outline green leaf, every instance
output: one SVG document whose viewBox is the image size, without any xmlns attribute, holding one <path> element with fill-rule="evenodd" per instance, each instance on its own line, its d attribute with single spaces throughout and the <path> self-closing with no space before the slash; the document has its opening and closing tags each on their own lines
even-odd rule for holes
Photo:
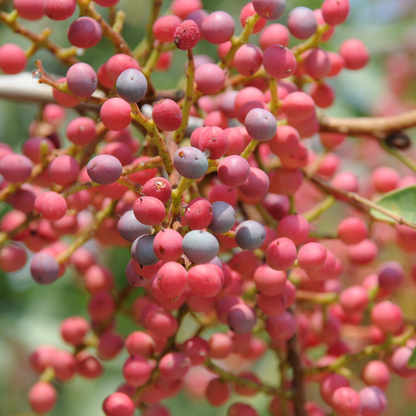
<svg viewBox="0 0 416 416">
<path fill-rule="evenodd" d="M 393 191 L 385 194 L 379 199 L 375 203 L 381 207 L 390 211 L 408 221 L 415 222 L 416 224 L 416 186 L 413 185 L 408 187 Z M 393 219 L 382 213 L 372 208 L 370 212 L 374 218 L 384 221 L 395 223 Z"/>
<path fill-rule="evenodd" d="M 416 348 L 414 349 L 413 350 L 412 355 L 410 357 L 408 363 L 408 367 L 411 368 L 416 368 Z"/>
</svg>

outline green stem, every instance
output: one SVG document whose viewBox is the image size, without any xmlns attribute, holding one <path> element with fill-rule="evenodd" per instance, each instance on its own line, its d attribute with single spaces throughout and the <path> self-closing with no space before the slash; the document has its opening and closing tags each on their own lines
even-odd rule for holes
<svg viewBox="0 0 416 416">
<path fill-rule="evenodd" d="M 333 196 L 329 195 L 322 201 L 310 210 L 303 214 L 302 214 L 304 218 L 308 220 L 308 222 L 312 222 L 316 220 L 335 203 L 335 199 Z"/>
<path fill-rule="evenodd" d="M 173 139 L 175 143 L 180 143 L 183 137 L 185 131 L 188 124 L 189 116 L 191 108 L 194 98 L 194 85 L 195 67 L 193 53 L 192 49 L 187 50 L 188 58 L 188 68 L 186 74 L 187 80 L 185 94 L 185 98 L 183 102 L 182 109 L 182 122 L 180 127 L 174 132 Z"/>
<path fill-rule="evenodd" d="M 152 52 L 149 57 L 143 69 L 142 68 L 142 73 L 144 74 L 148 82 L 150 81 L 150 76 L 154 70 L 161 53 L 161 45 L 158 45 Z"/>
<path fill-rule="evenodd" d="M 148 134 L 157 148 L 158 152 L 164 163 L 167 173 L 170 175 L 174 169 L 173 162 L 170 156 L 167 146 L 165 142 L 162 138 L 155 124 L 152 119 L 147 119 L 141 112 L 137 105 L 138 104 L 131 104 L 132 112 L 131 117 L 137 121 L 147 130 Z"/>
<path fill-rule="evenodd" d="M 102 210 L 97 213 L 95 217 L 95 221 L 89 229 L 83 234 L 79 237 L 64 251 L 57 256 L 56 259 L 59 264 L 66 262 L 76 249 L 77 249 L 83 245 L 92 238 L 93 238 L 96 232 L 105 219 L 112 215 L 118 200 L 114 200 L 106 207 Z"/>
<path fill-rule="evenodd" d="M 272 113 L 275 117 L 279 108 L 278 88 L 278 84 L 276 78 L 271 77 L 269 83 L 269 89 L 271 93 L 270 110 L 271 114 Z"/>
<path fill-rule="evenodd" d="M 248 159 L 249 158 L 251 154 L 253 154 L 259 141 L 254 139 L 252 139 L 246 148 L 241 154 L 242 157 L 246 159 Z"/>
<path fill-rule="evenodd" d="M 218 65 L 222 68 L 225 69 L 233 59 L 236 52 L 242 45 L 248 43 L 251 34 L 252 34 L 255 24 L 260 20 L 260 16 L 257 13 L 247 18 L 245 27 L 239 37 L 234 36 L 231 38 L 232 46 L 230 50 L 227 54 Z"/>
<path fill-rule="evenodd" d="M 190 185 L 192 182 L 192 180 L 182 177 L 177 188 L 172 191 L 172 207 L 171 211 L 172 215 L 172 223 L 177 220 L 179 220 L 181 208 L 182 206 L 182 199 L 183 195 L 186 190 Z"/>
<path fill-rule="evenodd" d="M 387 152 L 393 156 L 405 165 L 414 172 L 416 173 L 416 164 L 414 160 L 407 156 L 407 155 L 396 148 L 388 146 L 388 144 L 384 141 L 379 141 L 381 147 Z"/>
<path fill-rule="evenodd" d="M 339 357 L 329 365 L 322 367 L 318 367 L 307 369 L 305 371 L 305 375 L 318 374 L 318 373 L 335 372 L 337 371 L 345 365 L 352 362 L 362 360 L 370 356 L 373 356 L 387 351 L 393 346 L 400 346 L 405 345 L 408 340 L 414 335 L 414 327 L 409 327 L 404 334 L 391 338 L 387 339 L 386 343 L 375 345 L 370 345 L 366 347 L 360 351 L 356 353 L 350 354 L 346 354 Z"/>
<path fill-rule="evenodd" d="M 235 375 L 223 369 L 215 364 L 209 359 L 207 359 L 204 364 L 207 368 L 217 374 L 223 381 L 228 382 L 246 387 L 263 393 L 269 396 L 281 396 L 289 398 L 292 397 L 292 393 L 290 391 L 276 388 L 265 384 L 261 384 Z"/>
<path fill-rule="evenodd" d="M 329 25 L 325 24 L 319 26 L 316 32 L 313 36 L 303 43 L 300 44 L 296 46 L 291 49 L 292 52 L 298 60 L 301 59 L 300 55 L 304 52 L 308 50 L 313 48 L 318 47 L 323 35 L 330 27 Z"/>
</svg>

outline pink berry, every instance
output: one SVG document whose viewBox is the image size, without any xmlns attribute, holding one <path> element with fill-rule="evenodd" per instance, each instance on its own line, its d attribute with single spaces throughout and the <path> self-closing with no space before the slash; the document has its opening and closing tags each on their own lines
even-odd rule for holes
<svg viewBox="0 0 416 416">
<path fill-rule="evenodd" d="M 275 270 L 286 270 L 292 267 L 295 261 L 297 256 L 296 247 L 292 240 L 284 237 L 283 238 L 279 238 L 271 242 L 266 252 L 266 261 L 269 267 Z"/>
<path fill-rule="evenodd" d="M 24 18 L 22 19 L 32 20 L 32 21 L 41 19 L 44 15 L 43 6 L 43 0 L 13 0 L 13 6 L 18 12 L 20 17 Z"/>
<path fill-rule="evenodd" d="M 50 412 L 54 407 L 56 403 L 57 397 L 57 393 L 54 387 L 50 383 L 39 381 L 31 388 L 28 394 L 28 399 L 30 406 L 35 413 L 40 414 L 44 414 Z"/>
<path fill-rule="evenodd" d="M 124 129 L 129 126 L 132 120 L 130 115 L 132 110 L 129 103 L 122 99 L 117 97 L 115 97 L 107 100 L 103 105 L 100 110 L 100 114 L 103 124 L 110 130 L 116 131 L 120 131 Z"/>
<path fill-rule="evenodd" d="M 394 333 L 398 331 L 401 327 L 403 322 L 403 315 L 402 311 L 400 307 L 388 301 L 384 301 L 375 305 L 371 313 L 371 318 L 372 322 L 384 332 L 387 333 Z"/>
<path fill-rule="evenodd" d="M 362 405 L 360 397 L 358 393 L 354 390 L 348 387 L 341 387 L 334 392 L 332 399 L 332 406 L 337 415 L 342 416 L 357 416 L 361 413 Z"/>
<path fill-rule="evenodd" d="M 64 198 L 59 194 L 55 192 L 51 191 L 47 191 L 40 194 L 36 199 L 34 205 L 35 210 L 39 212 L 46 220 L 52 221 L 56 221 L 60 219 L 65 215 L 67 208 L 67 204 Z"/>
<path fill-rule="evenodd" d="M 269 75 L 277 79 L 281 79 L 286 78 L 292 75 L 296 69 L 297 66 L 296 59 L 291 51 L 282 45 L 271 45 L 264 51 L 263 58 L 263 64 L 266 71 Z"/>
<path fill-rule="evenodd" d="M 76 345 L 80 344 L 88 331 L 90 327 L 88 322 L 83 317 L 79 316 L 74 316 L 64 320 L 61 324 L 60 329 L 62 337 L 65 341 L 71 344 Z"/>
<path fill-rule="evenodd" d="M 76 7 L 76 0 L 44 0 L 44 4 L 43 7 L 45 15 L 51 19 L 59 21 L 65 20 L 72 16 L 75 11 Z"/>
<path fill-rule="evenodd" d="M 29 158 L 23 155 L 13 153 L 9 153 L 3 157 L 0 161 L 0 173 L 6 181 L 13 183 L 17 183 L 25 181 L 29 178 L 32 172 L 33 163 Z"/>
<path fill-rule="evenodd" d="M 133 416 L 135 412 L 135 406 L 131 398 L 124 393 L 116 392 L 107 397 L 104 401 L 102 407 L 104 412 L 106 416 Z"/>
<path fill-rule="evenodd" d="M 322 14 L 324 19 L 326 23 L 332 26 L 337 25 L 344 23 L 348 16 L 350 8 L 349 0 L 325 0 L 322 5 Z"/>
<path fill-rule="evenodd" d="M 24 50 L 19 46 L 14 44 L 8 43 L 0 46 L 0 69 L 5 73 L 10 75 L 19 73 L 23 71 L 26 67 L 27 63 L 27 59 Z"/>
<path fill-rule="evenodd" d="M 363 42 L 357 39 L 348 39 L 342 43 L 339 49 L 339 53 L 345 61 L 345 68 L 352 70 L 357 70 L 362 68 L 367 65 L 370 58 L 370 54 Z"/>
<path fill-rule="evenodd" d="M 205 63 L 196 68 L 195 73 L 195 81 L 197 85 L 198 90 L 205 94 L 214 94 L 218 92 L 223 88 L 225 81 L 225 76 L 224 72 L 218 65 L 210 63 Z"/>
<path fill-rule="evenodd" d="M 181 126 L 182 120 L 182 113 L 180 107 L 173 100 L 169 99 L 163 99 L 155 104 L 152 114 L 153 120 L 158 128 L 165 131 L 172 131 L 177 130 Z"/>
<path fill-rule="evenodd" d="M 295 317 L 289 312 L 285 311 L 280 315 L 276 316 L 268 317 L 266 323 L 266 330 L 272 339 L 279 341 L 287 341 L 295 334 L 297 325 Z"/>
<path fill-rule="evenodd" d="M 174 42 L 178 49 L 184 50 L 188 50 L 194 48 L 197 44 L 200 37 L 200 31 L 198 25 L 192 20 L 186 20 L 176 27 L 174 34 Z"/>
<path fill-rule="evenodd" d="M 217 11 L 212 13 L 203 20 L 201 27 L 201 33 L 206 40 L 210 43 L 216 44 L 220 44 L 228 41 L 234 33 L 235 27 L 234 21 L 232 17 L 227 13 L 222 11 Z"/>
<path fill-rule="evenodd" d="M 146 225 L 156 225 L 162 223 L 165 217 L 165 208 L 163 203 L 158 199 L 151 196 L 144 196 L 136 199 L 134 203 L 133 208 L 134 214 L 138 221 Z"/>
</svg>

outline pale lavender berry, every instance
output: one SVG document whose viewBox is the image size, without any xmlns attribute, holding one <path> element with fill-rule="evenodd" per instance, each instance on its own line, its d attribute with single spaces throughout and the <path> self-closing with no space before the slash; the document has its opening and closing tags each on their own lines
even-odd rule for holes
<svg viewBox="0 0 416 416">
<path fill-rule="evenodd" d="M 250 110 L 245 119 L 245 125 L 247 132 L 251 138 L 260 141 L 267 141 L 273 138 L 277 131 L 277 123 L 275 117 L 268 111 L 264 109 L 258 108 Z"/>
</svg>

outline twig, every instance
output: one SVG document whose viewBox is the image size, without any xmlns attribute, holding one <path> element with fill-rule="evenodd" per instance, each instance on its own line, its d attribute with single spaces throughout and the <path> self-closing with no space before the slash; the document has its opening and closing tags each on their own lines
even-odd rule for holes
<svg viewBox="0 0 416 416">
<path fill-rule="evenodd" d="M 168 174 L 172 173 L 174 169 L 173 162 L 170 156 L 169 151 L 165 142 L 161 136 L 155 124 L 152 119 L 147 119 L 141 112 L 137 105 L 138 104 L 131 104 L 132 110 L 131 117 L 137 121 L 145 128 L 158 150 L 159 154 L 163 161 Z"/>
<path fill-rule="evenodd" d="M 218 375 L 219 375 L 222 380 L 246 387 L 263 393 L 270 396 L 275 396 L 292 397 L 292 393 L 288 390 L 278 389 L 272 386 L 266 384 L 262 384 L 240 377 L 233 374 L 223 369 L 215 364 L 209 359 L 207 359 L 204 364 L 206 367 Z"/>
<path fill-rule="evenodd" d="M 56 259 L 59 264 L 66 262 L 76 249 L 80 247 L 92 238 L 94 237 L 98 229 L 105 219 L 112 215 L 118 200 L 114 200 L 106 207 L 97 213 L 95 217 L 95 221 L 87 231 L 79 237 L 64 251 L 57 256 Z"/>
<path fill-rule="evenodd" d="M 300 358 L 300 350 L 297 337 L 297 334 L 295 334 L 286 342 L 287 348 L 287 354 L 288 360 L 293 370 L 293 379 L 292 383 L 293 393 L 293 402 L 296 416 L 307 416 L 307 414 L 304 407 L 305 403 L 304 378 L 304 372 Z"/>
<path fill-rule="evenodd" d="M 248 43 L 251 34 L 252 34 L 255 24 L 260 20 L 260 16 L 256 13 L 255 14 L 246 19 L 246 23 L 244 28 L 242 32 L 239 37 L 233 36 L 231 39 L 232 46 L 227 55 L 220 61 L 219 66 L 223 69 L 227 67 L 234 57 L 237 50 L 244 44 Z"/>
<path fill-rule="evenodd" d="M 336 197 L 341 197 L 348 202 L 358 208 L 362 210 L 370 215 L 370 209 L 376 210 L 391 218 L 399 224 L 403 224 L 408 226 L 411 228 L 416 229 L 416 223 L 407 220 L 402 217 L 359 195 L 357 193 L 345 191 L 334 187 L 327 182 L 314 175 L 310 176 L 306 174 L 305 175 L 307 178 L 325 192 Z"/>
<path fill-rule="evenodd" d="M 188 123 L 190 111 L 194 100 L 194 85 L 195 67 L 192 49 L 188 49 L 188 66 L 186 74 L 187 80 L 185 94 L 185 96 L 182 107 L 182 123 L 180 127 L 176 130 L 174 134 L 173 139 L 176 143 L 180 143 L 182 139 Z"/>
<path fill-rule="evenodd" d="M 375 355 L 389 350 L 392 346 L 396 346 L 405 345 L 408 340 L 413 336 L 415 331 L 413 327 L 408 327 L 406 331 L 401 335 L 388 339 L 385 343 L 376 345 L 370 345 L 366 347 L 362 350 L 352 354 L 346 354 L 339 357 L 337 359 L 327 366 L 310 368 L 305 370 L 305 375 L 309 375 L 328 372 L 336 372 L 345 365 L 352 362 L 361 360 L 367 357 Z"/>
<path fill-rule="evenodd" d="M 0 11 L 0 21 L 7 25 L 12 31 L 23 36 L 32 41 L 36 48 L 44 48 L 50 51 L 54 55 L 56 56 L 59 61 L 68 66 L 71 66 L 79 61 L 71 55 L 68 55 L 66 49 L 60 47 L 55 43 L 49 39 L 51 33 L 51 29 L 47 28 L 44 29 L 41 34 L 36 34 L 32 32 L 19 22 L 11 18 L 11 14 L 5 13 L 7 12 Z"/>
<path fill-rule="evenodd" d="M 310 210 L 302 214 L 302 215 L 308 222 L 312 222 L 316 220 L 335 203 L 335 198 L 331 195 L 329 195 L 322 201 Z"/>
<path fill-rule="evenodd" d="M 102 15 L 97 12 L 94 6 L 94 3 L 89 0 L 77 0 L 77 3 L 84 15 L 88 16 L 96 20 L 100 25 L 102 29 L 103 35 L 109 39 L 114 45 L 118 53 L 123 53 L 135 58 L 132 53 L 127 43 L 119 32 L 113 29 L 105 20 Z"/>
<path fill-rule="evenodd" d="M 416 126 L 416 110 L 411 110 L 398 115 L 379 117 L 369 117 L 351 118 L 331 117 L 323 114 L 318 117 L 320 124 L 320 131 L 327 132 L 335 132 L 342 133 L 354 136 L 359 135 L 367 135 L 375 137 L 381 140 L 386 140 L 388 133 L 402 130 Z"/>
</svg>

